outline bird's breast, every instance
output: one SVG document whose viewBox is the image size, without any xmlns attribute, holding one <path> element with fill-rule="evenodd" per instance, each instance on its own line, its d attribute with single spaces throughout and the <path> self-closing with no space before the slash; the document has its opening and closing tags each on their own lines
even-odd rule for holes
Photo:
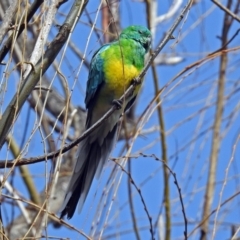
<svg viewBox="0 0 240 240">
<path fill-rule="evenodd" d="M 108 90 L 113 92 L 115 97 L 115 98 L 119 98 L 123 95 L 124 91 L 128 88 L 132 80 L 138 76 L 140 72 L 141 71 L 134 66 L 135 65 L 128 64 L 124 64 L 122 60 L 111 59 L 113 60 L 104 65 L 104 71 L 106 86 Z"/>
</svg>

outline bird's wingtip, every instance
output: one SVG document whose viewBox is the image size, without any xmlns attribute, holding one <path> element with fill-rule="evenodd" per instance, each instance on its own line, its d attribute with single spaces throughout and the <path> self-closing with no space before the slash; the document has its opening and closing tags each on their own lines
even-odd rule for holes
<svg viewBox="0 0 240 240">
<path fill-rule="evenodd" d="M 68 208 L 68 203 L 72 195 L 72 191 L 70 192 L 68 192 L 65 197 L 64 202 L 62 204 L 61 208 L 59 209 L 60 215 L 60 219 L 61 219 L 66 215 L 68 215 L 67 218 L 69 219 L 72 217 L 69 217 L 69 213 L 68 209 L 69 207 Z"/>
</svg>

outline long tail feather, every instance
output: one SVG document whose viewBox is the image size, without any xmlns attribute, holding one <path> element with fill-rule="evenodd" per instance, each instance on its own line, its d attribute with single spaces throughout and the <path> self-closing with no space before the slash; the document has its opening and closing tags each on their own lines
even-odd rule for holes
<svg viewBox="0 0 240 240">
<path fill-rule="evenodd" d="M 78 154 L 77 160 L 68 188 L 62 208 L 60 217 L 63 218 L 66 214 L 69 220 L 72 217 L 79 201 L 79 210 L 81 210 L 83 205 L 85 201 L 93 180 L 95 174 L 99 177 L 105 162 L 108 158 L 111 151 L 115 143 L 117 134 L 118 124 L 116 124 L 111 131 L 110 130 L 104 139 L 102 139 L 101 136 L 95 138 L 97 139 L 91 143 L 90 140 L 93 137 L 91 136 L 82 141 L 79 147 L 80 150 Z M 106 126 L 101 126 L 101 129 L 108 128 L 107 124 Z M 97 133 L 98 135 L 100 131 L 98 129 Z"/>
</svg>

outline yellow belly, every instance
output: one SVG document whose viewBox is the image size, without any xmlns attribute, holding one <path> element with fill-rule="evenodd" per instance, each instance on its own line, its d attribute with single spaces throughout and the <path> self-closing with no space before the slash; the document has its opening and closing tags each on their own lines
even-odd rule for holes
<svg viewBox="0 0 240 240">
<path fill-rule="evenodd" d="M 140 72 L 137 68 L 132 65 L 124 65 L 124 68 L 122 62 L 123 61 L 121 61 L 117 60 L 113 61 L 105 67 L 105 80 L 109 91 L 113 91 L 116 98 L 120 98 L 124 92 L 129 86 L 132 80 L 138 76 Z"/>
</svg>

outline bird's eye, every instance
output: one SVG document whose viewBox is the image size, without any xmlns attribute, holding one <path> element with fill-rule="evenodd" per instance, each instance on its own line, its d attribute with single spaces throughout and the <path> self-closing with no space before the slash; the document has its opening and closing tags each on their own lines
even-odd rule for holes
<svg viewBox="0 0 240 240">
<path fill-rule="evenodd" d="M 141 34 L 143 34 L 143 31 L 141 30 L 137 31 Z"/>
</svg>

